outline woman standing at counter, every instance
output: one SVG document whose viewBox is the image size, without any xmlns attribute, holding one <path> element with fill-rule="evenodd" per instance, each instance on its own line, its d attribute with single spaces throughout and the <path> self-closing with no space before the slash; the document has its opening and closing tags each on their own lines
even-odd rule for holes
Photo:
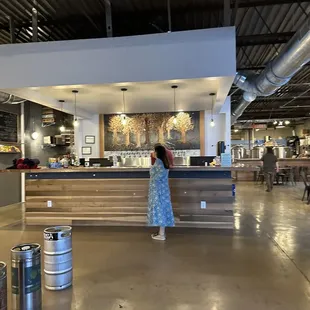
<svg viewBox="0 0 310 310">
<path fill-rule="evenodd" d="M 162 145 L 156 145 L 155 148 L 155 154 L 156 160 L 150 171 L 150 183 L 149 187 L 148 210 L 148 222 L 149 226 L 160 226 L 159 233 L 151 235 L 154 240 L 166 241 L 165 227 L 174 226 L 174 217 L 172 209 L 169 185 L 168 179 L 169 171 L 169 161 L 167 157 L 166 150 Z"/>
<path fill-rule="evenodd" d="M 154 148 L 158 147 L 156 146 L 161 146 L 165 148 L 167 158 L 169 162 L 169 168 L 172 168 L 174 165 L 174 158 L 172 152 L 166 147 L 159 143 L 155 144 Z M 156 160 L 155 151 L 151 153 L 151 163 L 153 166 Z"/>
</svg>

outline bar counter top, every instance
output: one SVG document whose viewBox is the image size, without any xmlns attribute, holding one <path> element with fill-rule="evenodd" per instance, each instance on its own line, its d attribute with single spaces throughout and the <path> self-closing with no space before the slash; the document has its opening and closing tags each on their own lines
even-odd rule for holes
<svg viewBox="0 0 310 310">
<path fill-rule="evenodd" d="M 279 159 L 278 159 L 280 167 L 286 166 L 299 167 L 310 167 L 310 158 L 281 158 Z M 260 159 L 256 158 L 257 159 L 251 158 L 246 158 L 242 159 L 236 159 L 235 163 L 251 166 L 256 166 L 260 164 Z"/>
<path fill-rule="evenodd" d="M 25 221 L 27 225 L 42 225 L 46 226 L 61 225 L 112 225 L 135 226 L 146 225 L 147 220 L 149 181 L 149 168 L 121 167 L 92 168 L 76 167 L 65 169 L 50 169 L 42 167 L 42 169 L 20 170 L 6 170 L 7 173 L 25 172 L 26 176 L 25 194 L 26 198 L 25 209 Z M 231 174 L 235 169 L 244 171 L 244 167 L 237 168 L 231 167 L 184 167 L 173 167 L 169 172 L 169 182 L 176 225 L 184 227 L 197 227 L 227 229 L 232 229 L 234 224 L 233 212 L 234 196 L 234 189 Z"/>
<path fill-rule="evenodd" d="M 309 162 L 310 162 L 310 158 L 280 158 L 277 160 L 282 161 L 299 161 L 304 162 L 302 161 Z M 240 160 L 240 162 L 247 161 L 260 161 L 260 159 L 258 158 L 245 158 L 243 159 L 237 159 L 238 163 Z"/>
<path fill-rule="evenodd" d="M 9 170 L 9 169 L 0 170 L 0 173 L 12 172 L 27 173 L 81 173 L 86 172 L 84 173 L 101 172 L 145 172 L 151 169 L 148 167 L 71 167 L 64 169 L 65 168 L 53 169 L 42 167 L 38 169 L 13 169 Z M 170 171 L 178 171 L 182 172 L 193 171 L 245 171 L 243 170 L 253 171 L 253 167 L 213 167 L 207 166 L 209 167 L 199 166 L 177 166 L 170 169 Z"/>
</svg>

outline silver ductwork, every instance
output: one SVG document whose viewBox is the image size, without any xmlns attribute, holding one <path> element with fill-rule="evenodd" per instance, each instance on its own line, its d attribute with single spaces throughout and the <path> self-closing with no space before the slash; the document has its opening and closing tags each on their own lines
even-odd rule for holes
<svg viewBox="0 0 310 310">
<path fill-rule="evenodd" d="M 262 72 L 262 73 L 253 77 L 244 75 L 237 73 L 234 82 L 234 84 L 244 91 L 253 95 L 254 96 L 269 96 L 273 94 L 281 87 L 287 83 L 302 67 L 310 61 L 310 18 L 307 19 L 305 23 L 295 34 L 280 53 L 272 60 Z M 243 99 L 238 107 L 232 114 L 232 124 L 237 120 L 251 101 L 247 101 L 243 95 Z M 237 118 L 233 115 L 239 116 Z"/>
<path fill-rule="evenodd" d="M 2 92 L 0 92 L 0 104 L 17 104 L 27 101 L 19 97 L 9 94 Z"/>
<path fill-rule="evenodd" d="M 231 121 L 231 125 L 233 125 L 236 121 L 242 114 L 249 104 L 256 99 L 256 94 L 248 92 L 244 92 L 243 95 L 243 97 L 241 101 L 237 107 L 233 112 L 232 110 Z"/>
</svg>

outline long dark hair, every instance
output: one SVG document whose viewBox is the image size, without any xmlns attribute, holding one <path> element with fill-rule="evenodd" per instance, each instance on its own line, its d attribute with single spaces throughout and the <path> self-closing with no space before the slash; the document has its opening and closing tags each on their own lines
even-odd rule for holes
<svg viewBox="0 0 310 310">
<path fill-rule="evenodd" d="M 158 158 L 163 162 L 165 169 L 169 169 L 169 163 L 166 150 L 162 145 L 156 145 L 155 148 L 155 150 L 157 158 Z"/>
</svg>

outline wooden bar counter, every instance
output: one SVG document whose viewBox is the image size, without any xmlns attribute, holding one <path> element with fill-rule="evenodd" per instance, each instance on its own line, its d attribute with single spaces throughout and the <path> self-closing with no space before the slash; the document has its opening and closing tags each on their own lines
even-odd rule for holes
<svg viewBox="0 0 310 310">
<path fill-rule="evenodd" d="M 26 171 L 26 196 L 25 219 L 27 225 L 83 225 L 87 226 L 98 225 L 108 225 L 141 226 L 146 225 L 149 175 L 149 169 L 145 168 L 75 168 L 71 169 L 50 169 L 30 170 Z M 232 190 L 231 168 L 191 167 L 183 167 L 170 169 L 169 179 L 173 206 L 177 226 L 190 227 L 199 227 L 229 229 L 233 229 L 233 209 L 234 197 Z M 206 209 L 201 209 L 201 201 L 206 201 Z"/>
</svg>

